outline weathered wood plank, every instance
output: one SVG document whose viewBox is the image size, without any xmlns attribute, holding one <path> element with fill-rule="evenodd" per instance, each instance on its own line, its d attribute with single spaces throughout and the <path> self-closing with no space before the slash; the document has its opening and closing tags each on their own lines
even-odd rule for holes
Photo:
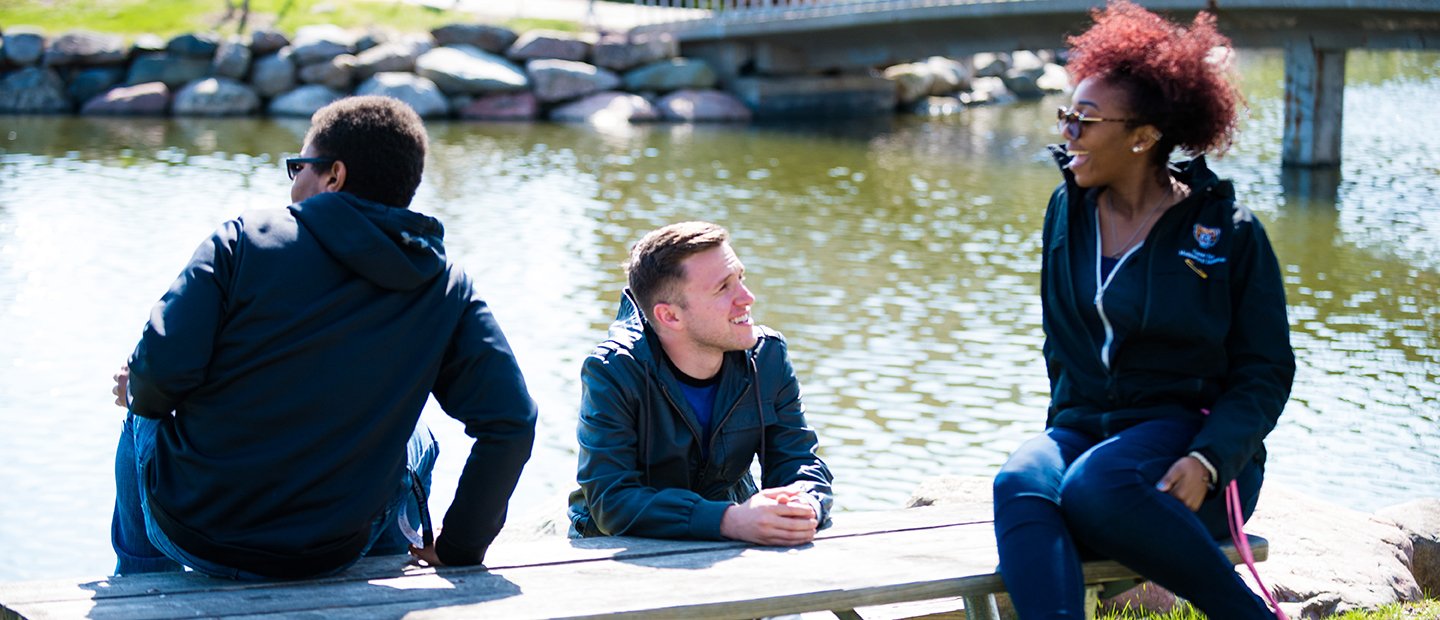
<svg viewBox="0 0 1440 620">
<path fill-rule="evenodd" d="M 27 617 L 158 618 L 213 616 L 327 617 L 337 615 L 368 617 L 587 617 L 594 615 L 718 618 L 753 617 L 833 609 L 846 609 L 927 599 L 980 596 L 1003 589 L 996 567 L 992 524 L 974 509 L 927 508 L 842 517 L 811 545 L 796 549 L 762 548 L 727 542 L 668 541 L 617 537 L 577 541 L 553 540 L 498 546 L 491 552 L 492 570 L 406 568 L 401 558 L 368 559 L 344 575 L 322 580 L 265 584 L 247 584 L 180 574 L 121 577 L 85 582 L 46 582 L 0 585 L 0 606 Z M 1111 561 L 1086 564 L 1087 582 L 1132 578 L 1133 573 Z M 1263 559 L 1268 548 L 1255 538 L 1257 556 Z"/>
<path fill-rule="evenodd" d="M 579 540 L 557 538 L 552 540 L 496 545 L 488 552 L 487 565 L 491 570 L 524 566 L 619 559 L 705 550 L 744 548 L 747 544 L 733 541 L 679 541 L 624 537 L 608 537 Z M 0 603 L 30 603 L 42 601 L 84 600 L 134 596 L 250 589 L 269 586 L 209 578 L 191 573 L 181 574 L 172 573 L 71 580 L 54 580 L 0 584 Z M 816 535 L 820 540 L 898 530 L 925 528 L 964 523 L 981 523 L 989 520 L 989 507 L 966 506 L 962 507 L 928 507 L 897 511 L 842 513 L 834 518 L 834 525 Z M 393 577 L 404 574 L 407 559 L 403 556 L 366 558 L 341 575 L 309 582 L 320 584 Z"/>
</svg>

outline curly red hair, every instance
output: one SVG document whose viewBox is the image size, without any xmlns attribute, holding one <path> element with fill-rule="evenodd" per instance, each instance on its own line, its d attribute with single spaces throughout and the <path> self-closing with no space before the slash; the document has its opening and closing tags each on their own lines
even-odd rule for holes
<svg viewBox="0 0 1440 620">
<path fill-rule="evenodd" d="M 1194 155 L 1210 152 L 1224 153 L 1233 143 L 1243 97 L 1229 79 L 1228 61 L 1231 41 L 1217 30 L 1215 16 L 1201 11 L 1187 29 L 1126 0 L 1114 0 L 1103 9 L 1092 9 L 1093 26 L 1081 35 L 1066 38 L 1072 54 L 1067 67 L 1075 83 L 1094 77 L 1128 92 L 1132 114 L 1142 123 L 1154 125 L 1163 133 L 1156 156 L 1167 158 L 1175 147 Z M 1212 56 L 1219 50 L 1225 54 Z"/>
</svg>

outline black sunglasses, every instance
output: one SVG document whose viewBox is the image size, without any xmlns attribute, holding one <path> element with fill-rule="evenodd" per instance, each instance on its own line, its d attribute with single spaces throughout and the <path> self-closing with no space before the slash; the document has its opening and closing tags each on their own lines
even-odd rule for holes
<svg viewBox="0 0 1440 620">
<path fill-rule="evenodd" d="M 1136 119 L 1124 118 L 1107 118 L 1091 117 L 1071 108 L 1059 107 L 1057 111 L 1057 128 L 1063 137 L 1072 140 L 1079 140 L 1085 123 L 1116 122 L 1131 122 Z"/>
<path fill-rule="evenodd" d="M 306 164 L 328 165 L 340 160 L 332 158 L 312 157 L 310 158 L 289 158 L 285 160 L 285 167 L 289 179 L 293 181 L 296 177 L 303 169 Z"/>
</svg>

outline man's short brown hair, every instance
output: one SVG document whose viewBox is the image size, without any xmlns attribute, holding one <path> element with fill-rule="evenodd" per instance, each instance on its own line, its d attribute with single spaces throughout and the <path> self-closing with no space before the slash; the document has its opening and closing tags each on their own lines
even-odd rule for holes
<svg viewBox="0 0 1440 620">
<path fill-rule="evenodd" d="M 317 156 L 333 158 L 344 162 L 348 173 L 342 190 L 362 198 L 393 207 L 408 208 L 421 180 L 428 141 L 423 122 L 410 106 L 394 98 L 375 96 L 345 97 L 320 109 L 314 115 L 304 142 L 313 146 Z"/>
<path fill-rule="evenodd" d="M 634 245 L 625 266 L 630 290 L 647 318 L 657 303 L 684 304 L 682 291 L 685 275 L 683 261 L 691 256 L 728 243 L 728 230 L 713 223 L 693 221 L 668 225 L 650 232 Z"/>
</svg>

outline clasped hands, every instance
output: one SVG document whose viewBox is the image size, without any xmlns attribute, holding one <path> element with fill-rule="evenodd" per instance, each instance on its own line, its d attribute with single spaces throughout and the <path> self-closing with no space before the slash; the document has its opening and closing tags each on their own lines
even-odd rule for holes
<svg viewBox="0 0 1440 620">
<path fill-rule="evenodd" d="M 802 498 L 803 491 L 799 483 L 788 486 L 761 490 L 745 502 L 728 507 L 723 515 L 720 527 L 721 534 L 727 538 L 769 546 L 797 546 L 812 542 L 818 526 L 818 517 L 811 503 Z"/>
</svg>

